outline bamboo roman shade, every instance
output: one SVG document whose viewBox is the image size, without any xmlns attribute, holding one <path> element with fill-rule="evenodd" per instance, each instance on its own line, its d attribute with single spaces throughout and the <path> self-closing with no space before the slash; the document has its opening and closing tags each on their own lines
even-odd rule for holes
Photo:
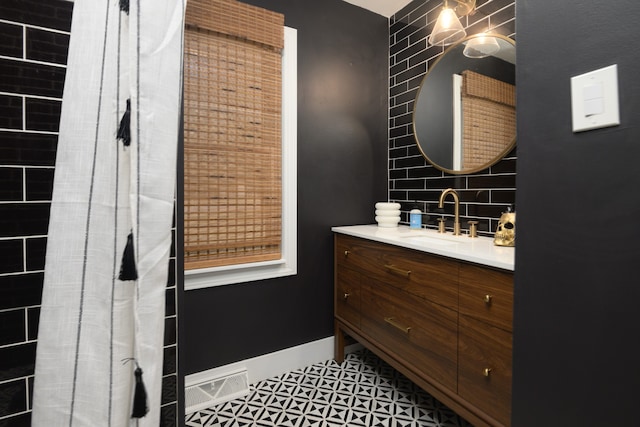
<svg viewBox="0 0 640 427">
<path fill-rule="evenodd" d="M 516 135 L 515 86 L 465 69 L 462 73 L 463 79 L 462 100 L 463 122 L 463 170 L 481 168 L 502 153 L 509 147 Z"/>
<path fill-rule="evenodd" d="M 284 42 L 284 15 L 232 0 L 189 0 L 186 13 L 184 99 L 184 190 L 185 268 L 190 269 L 281 259 L 282 210 L 281 177 L 281 55 Z"/>
</svg>

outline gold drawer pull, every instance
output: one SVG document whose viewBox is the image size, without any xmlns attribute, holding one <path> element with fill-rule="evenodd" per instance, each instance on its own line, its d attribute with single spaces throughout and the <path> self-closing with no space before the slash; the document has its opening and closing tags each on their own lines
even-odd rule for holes
<svg viewBox="0 0 640 427">
<path fill-rule="evenodd" d="M 403 276 L 408 277 L 410 276 L 411 272 L 412 271 L 408 270 L 401 269 L 390 264 L 384 265 L 386 266 L 384 267 L 392 272 L 399 274 Z"/>
<path fill-rule="evenodd" d="M 407 334 L 409 334 L 411 327 L 404 326 L 395 321 L 396 320 L 392 317 L 387 317 L 383 320 L 387 323 Z"/>
<path fill-rule="evenodd" d="M 350 293 L 344 293 L 344 298 L 345 300 L 349 298 L 348 297 L 350 296 Z"/>
<path fill-rule="evenodd" d="M 488 294 L 486 294 L 483 299 L 483 300 L 487 305 L 491 304 L 492 300 L 492 296 Z"/>
<path fill-rule="evenodd" d="M 484 376 L 486 377 L 490 377 L 491 371 L 492 373 L 492 368 L 485 368 L 483 372 Z"/>
<path fill-rule="evenodd" d="M 350 251 L 346 250 L 345 249 L 344 254 L 345 258 L 349 256 L 348 255 L 350 254 Z"/>
</svg>

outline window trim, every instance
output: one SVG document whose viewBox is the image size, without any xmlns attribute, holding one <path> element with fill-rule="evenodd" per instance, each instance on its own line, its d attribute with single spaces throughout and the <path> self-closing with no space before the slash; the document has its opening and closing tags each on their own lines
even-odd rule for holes
<svg viewBox="0 0 640 427">
<path fill-rule="evenodd" d="M 284 45 L 282 61 L 282 252 L 282 257 L 278 260 L 190 270 L 185 270 L 185 290 L 191 290 L 253 281 L 286 276 L 297 274 L 297 30 L 289 27 L 284 27 Z"/>
</svg>

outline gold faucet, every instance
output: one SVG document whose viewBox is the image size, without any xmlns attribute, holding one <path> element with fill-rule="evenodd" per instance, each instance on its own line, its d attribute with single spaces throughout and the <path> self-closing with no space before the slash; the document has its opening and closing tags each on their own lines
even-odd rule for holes
<svg viewBox="0 0 640 427">
<path fill-rule="evenodd" d="M 453 235 L 461 235 L 460 229 L 459 214 L 459 197 L 457 192 L 452 188 L 448 188 L 442 192 L 439 199 L 439 203 L 438 207 L 443 209 L 444 203 L 444 198 L 450 193 L 453 197 L 455 205 L 454 216 L 455 216 L 454 221 L 454 226 Z"/>
</svg>

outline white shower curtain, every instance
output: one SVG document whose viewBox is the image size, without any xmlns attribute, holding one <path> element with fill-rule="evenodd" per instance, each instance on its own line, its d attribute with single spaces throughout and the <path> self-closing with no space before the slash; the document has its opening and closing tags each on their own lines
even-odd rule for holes
<svg viewBox="0 0 640 427">
<path fill-rule="evenodd" d="M 43 295 L 37 347 L 32 425 L 40 427 L 159 426 L 160 420 L 165 296 L 174 206 L 176 159 L 181 93 L 183 23 L 186 0 L 75 0 L 66 77 L 63 99 L 48 239 Z"/>
</svg>

